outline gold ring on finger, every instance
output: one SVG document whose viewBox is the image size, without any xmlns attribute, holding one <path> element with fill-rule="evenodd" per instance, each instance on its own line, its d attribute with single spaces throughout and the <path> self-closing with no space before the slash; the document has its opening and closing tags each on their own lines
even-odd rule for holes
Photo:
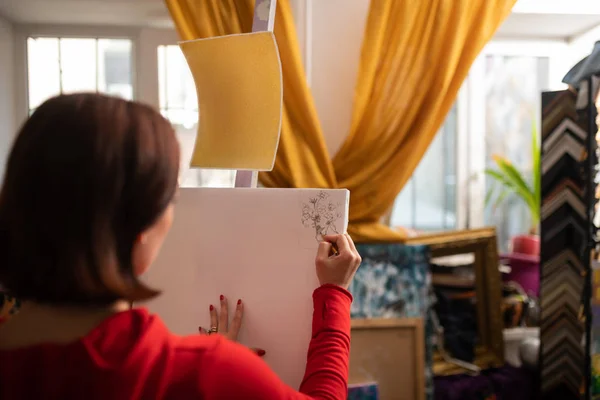
<svg viewBox="0 0 600 400">
<path fill-rule="evenodd" d="M 208 332 L 209 335 L 214 333 L 218 333 L 218 328 L 214 326 L 213 327 L 212 326 Z"/>
</svg>

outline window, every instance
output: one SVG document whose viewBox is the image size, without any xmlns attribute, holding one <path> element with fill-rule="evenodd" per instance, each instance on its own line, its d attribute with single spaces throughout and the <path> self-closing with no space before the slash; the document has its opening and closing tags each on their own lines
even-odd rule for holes
<svg viewBox="0 0 600 400">
<path fill-rule="evenodd" d="M 28 104 L 30 113 L 47 99 L 58 94 L 85 91 L 92 91 L 120 96 L 127 99 L 133 99 L 132 70 L 132 41 L 125 39 L 39 37 L 30 37 L 27 41 L 28 73 Z"/>
<path fill-rule="evenodd" d="M 394 227 L 402 227 L 414 229 L 420 231 L 437 231 L 453 229 L 457 229 L 457 203 L 456 199 L 457 169 L 456 160 L 457 112 L 456 104 L 449 113 L 444 124 L 434 139 L 412 176 L 396 199 L 390 219 L 390 225 Z"/>
<path fill-rule="evenodd" d="M 539 133 L 541 128 L 539 122 L 541 118 L 541 92 L 549 88 L 549 57 L 517 55 L 489 54 L 485 57 L 484 89 L 485 93 L 485 154 L 487 167 L 496 168 L 491 156 L 498 154 L 507 158 L 520 170 L 525 171 L 530 181 L 532 176 L 531 137 L 531 128 L 534 120 Z M 514 197 L 508 196 L 498 207 L 486 206 L 484 216 L 486 225 L 496 226 L 500 249 L 507 250 L 509 240 L 512 236 L 528 232 L 530 217 L 526 206 Z M 486 192 L 493 183 L 490 179 L 485 179 Z"/>
<path fill-rule="evenodd" d="M 197 130 L 197 122 L 199 117 L 197 96 L 194 81 L 186 61 L 179 47 L 175 45 L 158 46 L 159 98 L 160 112 L 171 121 L 175 128 L 180 142 L 181 150 L 181 186 L 186 187 L 230 187 L 234 185 L 235 177 L 235 171 L 229 170 L 190 169 L 189 164 L 193 151 Z"/>
</svg>

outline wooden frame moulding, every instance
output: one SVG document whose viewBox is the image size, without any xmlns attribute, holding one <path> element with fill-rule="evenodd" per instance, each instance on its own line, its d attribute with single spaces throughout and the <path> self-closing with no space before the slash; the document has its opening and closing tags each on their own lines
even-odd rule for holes
<svg viewBox="0 0 600 400">
<path fill-rule="evenodd" d="M 349 384 L 357 384 L 377 382 L 380 399 L 417 400 L 425 400 L 425 343 L 423 318 L 373 318 L 371 319 L 355 319 L 351 321 L 352 340 L 350 356 L 350 365 Z"/>
</svg>

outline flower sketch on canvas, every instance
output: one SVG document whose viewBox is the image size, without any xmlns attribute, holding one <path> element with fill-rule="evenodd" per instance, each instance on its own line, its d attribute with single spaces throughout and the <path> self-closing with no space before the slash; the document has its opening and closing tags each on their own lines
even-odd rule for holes
<svg viewBox="0 0 600 400">
<path fill-rule="evenodd" d="M 307 203 L 303 203 L 302 210 L 302 222 L 305 227 L 314 229 L 315 233 L 315 238 L 317 241 L 321 241 L 323 236 L 330 234 L 335 234 L 339 233 L 336 224 L 342 216 L 341 205 L 333 202 L 329 200 L 329 194 L 324 191 L 320 191 L 315 197 L 310 197 Z"/>
</svg>

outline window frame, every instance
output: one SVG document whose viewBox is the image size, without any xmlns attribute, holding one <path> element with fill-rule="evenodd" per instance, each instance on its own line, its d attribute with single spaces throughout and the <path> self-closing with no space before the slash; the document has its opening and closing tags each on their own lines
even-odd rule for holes
<svg viewBox="0 0 600 400">
<path fill-rule="evenodd" d="M 99 39 L 122 39 L 131 41 L 132 49 L 131 69 L 132 75 L 133 99 L 142 101 L 159 109 L 157 48 L 161 45 L 175 45 L 179 42 L 176 32 L 172 29 L 162 28 L 106 26 L 31 24 L 14 24 L 15 62 L 15 85 L 14 89 L 15 111 L 16 121 L 23 121 L 28 117 L 29 109 L 29 97 L 27 43 L 28 38 L 76 38 Z"/>
<path fill-rule="evenodd" d="M 95 40 L 96 72 L 96 92 L 98 92 L 98 85 L 99 75 L 98 68 L 99 46 L 99 40 L 128 40 L 131 44 L 131 67 L 130 76 L 132 88 L 132 95 L 135 99 L 135 87 L 134 78 L 135 74 L 134 67 L 134 59 L 135 52 L 133 46 L 133 40 L 129 38 L 97 36 L 68 36 L 28 35 L 26 39 L 26 64 L 27 71 L 25 72 L 26 76 L 26 88 L 27 92 L 25 94 L 28 108 L 27 112 L 29 116 L 34 112 L 37 107 L 31 108 L 29 96 L 29 58 L 28 60 L 29 50 L 28 45 L 29 39 L 35 40 L 44 38 L 51 39 L 57 39 L 59 48 L 59 57 L 58 62 L 61 63 L 61 54 L 60 49 L 62 39 L 72 39 Z M 63 91 L 63 76 L 61 71 L 59 78 L 59 83 L 61 94 Z"/>
</svg>

